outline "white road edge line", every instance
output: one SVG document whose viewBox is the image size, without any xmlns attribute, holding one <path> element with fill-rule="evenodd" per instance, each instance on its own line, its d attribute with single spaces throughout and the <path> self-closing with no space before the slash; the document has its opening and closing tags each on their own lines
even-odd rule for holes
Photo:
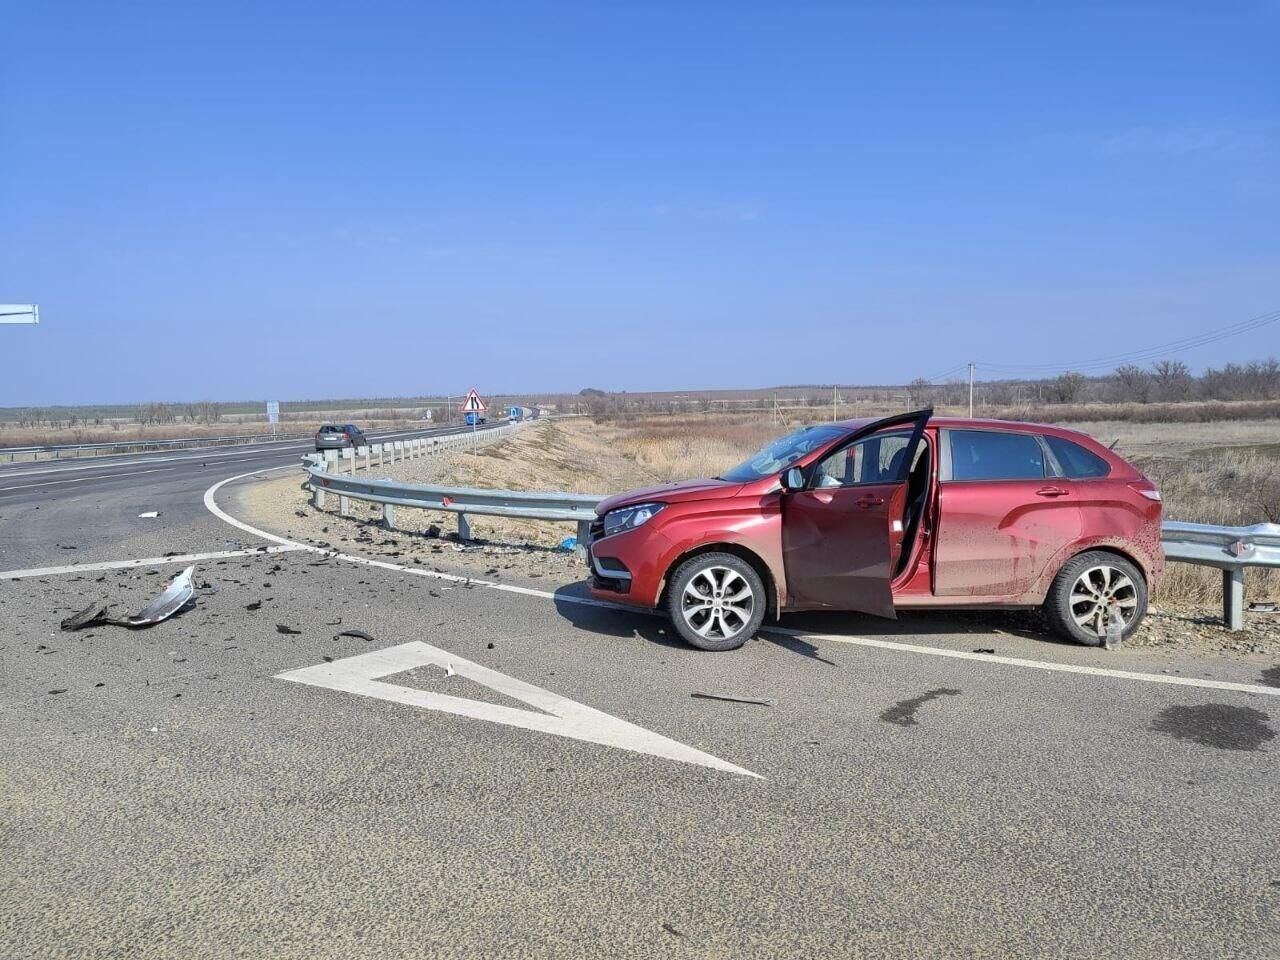
<svg viewBox="0 0 1280 960">
<path fill-rule="evenodd" d="M 123 477 L 130 477 L 176 469 L 175 467 L 163 467 L 137 471 L 133 471 L 111 474 L 100 474 L 89 477 L 72 478 L 39 482 L 5 487 L 0 487 L 0 493 L 10 491 L 59 484 L 82 482 L 89 480 L 105 479 Z"/>
<path fill-rule="evenodd" d="M 767 626 L 761 632 L 782 634 L 809 640 L 818 640 L 925 655 L 968 660 L 1014 667 L 1171 685 L 1223 690 L 1276 697 L 1280 697 L 1280 687 L 1166 675 L 975 653 L 879 639 L 812 633 L 785 627 Z M 258 529 L 231 516 L 217 506 L 214 497 L 222 485 L 267 471 L 253 471 L 217 482 L 204 495 L 205 504 L 215 515 L 241 530 L 283 545 L 326 555 L 346 562 L 441 580 L 469 583 L 474 586 L 559 602 L 619 610 L 635 614 L 651 613 L 643 609 L 605 601 L 426 570 L 334 551 L 288 540 Z"/>
<path fill-rule="evenodd" d="M 299 548 L 292 546 L 273 546 L 263 548 L 245 549 L 100 562 L 50 567 L 0 571 L 0 580 L 14 580 L 27 578 L 140 567 L 150 567 L 171 564 L 189 564 L 206 561 L 247 556 L 292 552 Z"/>
<path fill-rule="evenodd" d="M 1280 688 L 1260 685 L 1149 673 L 985 654 L 869 638 L 813 633 L 783 627 L 769 626 L 762 628 L 762 633 L 776 633 L 811 640 L 817 640 L 898 651 L 1050 671 L 1183 686 L 1225 690 L 1280 697 Z"/>
</svg>

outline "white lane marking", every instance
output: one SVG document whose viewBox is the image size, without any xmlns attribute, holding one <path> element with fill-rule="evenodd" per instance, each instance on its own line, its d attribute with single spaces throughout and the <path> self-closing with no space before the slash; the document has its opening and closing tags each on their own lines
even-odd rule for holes
<svg viewBox="0 0 1280 960">
<path fill-rule="evenodd" d="M 1260 685 L 1149 673 L 986 654 L 869 638 L 810 633 L 794 629 L 770 626 L 762 629 L 762 633 L 779 633 L 812 641 L 817 640 L 936 656 L 1050 671 L 1173 685 L 1225 690 L 1271 696 L 1280 696 L 1280 688 Z"/>
<path fill-rule="evenodd" d="M 285 469 L 298 469 L 300 465 L 284 465 L 277 467 L 251 471 L 221 480 L 207 489 L 203 497 L 204 504 L 208 510 L 221 520 L 243 531 L 278 544 L 308 551 L 322 553 L 330 552 L 323 549 L 289 540 L 253 527 L 229 515 L 218 506 L 215 500 L 216 493 L 227 484 L 259 474 Z"/>
<path fill-rule="evenodd" d="M 1280 696 L 1280 688 L 1215 680 L 1146 673 L 973 653 L 907 643 L 866 638 L 812 633 L 785 627 L 770 626 L 761 629 L 766 633 L 778 633 L 805 639 L 820 640 L 935 656 L 963 659 L 1057 672 L 1064 672 L 1173 685 L 1225 690 L 1270 696 Z M 244 531 L 301 549 L 323 554 L 346 562 L 435 579 L 468 583 L 474 586 L 559 602 L 610 609 L 641 615 L 662 615 L 656 611 L 597 599 L 547 591 L 417 568 L 329 550 L 280 538 L 233 518 L 216 506 L 211 496 L 222 484 L 254 475 L 247 473 L 214 485 L 205 495 L 205 503 L 216 515 Z"/>
<path fill-rule="evenodd" d="M 569 738 L 760 779 L 758 774 L 643 728 L 417 640 L 390 648 L 278 674 L 275 678 L 375 698 L 426 709 Z M 379 678 L 433 664 L 482 684 L 503 695 L 530 705 L 531 711 L 382 682 Z"/>
<path fill-rule="evenodd" d="M 148 567 L 172 564 L 189 564 L 203 561 L 248 556 L 255 556 L 298 551 L 298 546 L 273 546 L 254 549 L 245 549 L 110 561 L 40 568 L 34 568 L 0 571 L 0 580 L 14 580 L 27 578 L 140 567 Z"/>
<path fill-rule="evenodd" d="M 176 469 L 175 467 L 167 467 L 138 471 L 132 471 L 105 475 L 99 474 L 89 477 L 71 478 L 67 479 L 43 481 L 35 483 L 10 486 L 6 487 L 0 487 L 0 492 L 46 486 L 58 484 L 65 484 L 111 478 L 139 476 L 145 474 L 160 472 Z"/>
</svg>

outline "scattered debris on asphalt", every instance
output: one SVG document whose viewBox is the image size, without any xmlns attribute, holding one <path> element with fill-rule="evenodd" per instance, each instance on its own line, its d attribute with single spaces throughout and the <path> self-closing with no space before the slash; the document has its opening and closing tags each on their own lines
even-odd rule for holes
<svg viewBox="0 0 1280 960">
<path fill-rule="evenodd" d="M 138 514 L 138 518 L 157 518 L 161 515 L 159 511 L 149 511 Z"/>
<path fill-rule="evenodd" d="M 1269 601 L 1256 601 L 1248 603 L 1248 612 L 1276 612 L 1278 608 L 1277 603 Z"/>
<path fill-rule="evenodd" d="M 732 695 L 715 694 L 696 691 L 690 694 L 694 698 L 751 704 L 766 706 L 773 706 L 776 701 L 766 698 L 760 698 Z"/>
<path fill-rule="evenodd" d="M 105 602 L 97 602 L 62 620 L 60 626 L 63 631 L 77 631 L 87 626 L 100 624 L 104 622 L 109 608 Z"/>
<path fill-rule="evenodd" d="M 248 611 L 255 611 L 261 608 L 262 604 L 261 600 L 255 601 L 245 605 L 245 609 Z"/>
<path fill-rule="evenodd" d="M 662 925 L 662 929 L 666 932 L 674 936 L 681 938 L 686 938 L 686 934 L 685 934 L 670 924 L 665 921 Z"/>
<path fill-rule="evenodd" d="M 101 624 L 138 628 L 147 627 L 160 623 L 183 609 L 194 600 L 194 589 L 192 585 L 192 577 L 195 567 L 191 566 L 179 573 L 158 597 L 136 614 L 123 618 L 115 618 L 108 616 L 110 605 L 103 601 L 92 604 L 62 621 L 61 628 L 67 631 L 73 631 Z"/>
<path fill-rule="evenodd" d="M 299 635 L 303 632 L 286 625 L 277 623 L 276 628 L 277 633 L 287 635 Z"/>
<path fill-rule="evenodd" d="M 976 648 L 972 651 L 977 654 L 995 654 L 995 649 L 987 647 L 979 647 L 981 648 Z"/>
<path fill-rule="evenodd" d="M 360 630 L 352 629 L 343 631 L 335 635 L 334 640 L 343 637 L 349 637 L 363 640 L 367 642 L 372 642 L 376 639 L 369 634 Z"/>
</svg>

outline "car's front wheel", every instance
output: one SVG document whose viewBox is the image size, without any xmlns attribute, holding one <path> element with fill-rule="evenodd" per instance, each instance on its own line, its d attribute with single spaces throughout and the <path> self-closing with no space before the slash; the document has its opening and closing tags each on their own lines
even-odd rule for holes
<svg viewBox="0 0 1280 960">
<path fill-rule="evenodd" d="M 699 649 L 710 651 L 726 651 L 741 647 L 757 630 L 763 621 L 767 605 L 764 585 L 759 575 L 751 565 L 736 555 L 725 553 L 708 553 L 688 559 L 677 568 L 670 582 L 667 598 L 667 608 L 675 629 L 686 642 Z"/>
<path fill-rule="evenodd" d="M 1118 616 L 1122 624 L 1122 636 L 1127 638 L 1136 631 L 1147 610 L 1148 596 L 1146 581 L 1141 572 L 1132 562 L 1118 555 L 1102 551 L 1091 551 L 1076 556 L 1062 568 L 1050 589 L 1044 604 L 1045 615 L 1055 632 L 1068 639 L 1085 644 L 1098 644 L 1112 615 Z"/>
</svg>

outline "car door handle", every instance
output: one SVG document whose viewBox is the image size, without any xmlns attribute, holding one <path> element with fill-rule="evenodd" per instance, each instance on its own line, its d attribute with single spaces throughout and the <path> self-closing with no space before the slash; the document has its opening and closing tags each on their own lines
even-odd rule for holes
<svg viewBox="0 0 1280 960">
<path fill-rule="evenodd" d="M 885 502 L 884 498 L 869 495 L 865 495 L 854 502 L 856 506 L 863 509 L 868 509 L 871 507 L 881 505 Z"/>
<path fill-rule="evenodd" d="M 1066 495 L 1068 491 L 1060 487 L 1054 486 L 1045 486 L 1036 491 L 1037 496 L 1052 498 Z"/>
</svg>

